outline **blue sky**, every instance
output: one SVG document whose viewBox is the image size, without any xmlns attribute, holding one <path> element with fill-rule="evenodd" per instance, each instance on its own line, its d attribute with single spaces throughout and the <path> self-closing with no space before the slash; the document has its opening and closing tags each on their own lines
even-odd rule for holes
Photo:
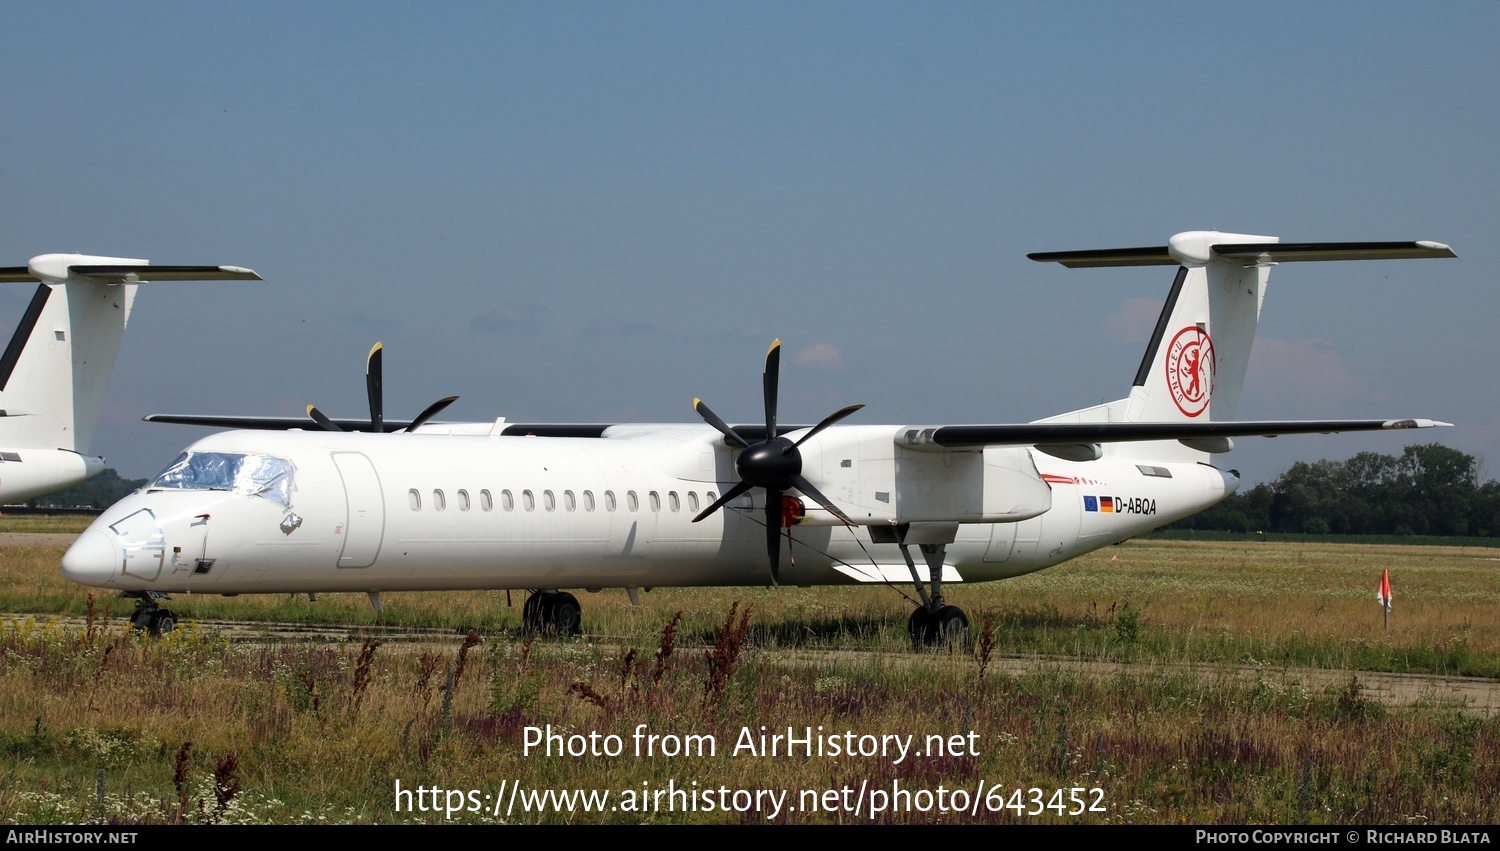
<svg viewBox="0 0 1500 851">
<path fill-rule="evenodd" d="M 761 358 L 772 337 L 786 341 L 782 419 L 809 422 L 854 401 L 864 423 L 1021 422 L 1124 395 L 1171 270 L 1066 270 L 1025 260 L 1027 251 L 1162 244 L 1173 232 L 1206 228 L 1277 235 L 1289 241 L 1431 239 L 1454 245 L 1459 261 L 1299 264 L 1274 271 L 1241 413 L 1246 418 L 1429 416 L 1459 424 L 1432 437 L 1486 459 L 1485 476 L 1500 477 L 1500 405 L 1487 378 L 1500 360 L 1490 248 L 1497 233 L 1500 3 L 1323 3 L 1319 4 L 471 3 L 56 3 L 0 6 L 8 44 L 0 59 L 0 266 L 56 250 L 254 267 L 265 283 L 152 283 L 139 298 L 94 447 L 126 476 L 149 476 L 202 431 L 138 422 L 153 411 L 297 415 L 309 401 L 335 416 L 363 414 L 363 355 L 385 341 L 387 415 L 409 417 L 439 395 L 461 394 L 448 419 L 691 421 L 694 395 L 731 420 L 758 420 Z M 1252 481 L 1273 477 L 1294 460 L 1400 451 L 1410 434 L 1245 440 L 1228 460 Z M 0 331 L 8 335 L 32 288 L 0 289 Z"/>
</svg>

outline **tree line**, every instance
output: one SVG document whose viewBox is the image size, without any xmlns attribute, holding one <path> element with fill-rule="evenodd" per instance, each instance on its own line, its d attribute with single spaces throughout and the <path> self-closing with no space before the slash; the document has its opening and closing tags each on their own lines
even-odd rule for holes
<svg viewBox="0 0 1500 851">
<path fill-rule="evenodd" d="M 1209 510 L 1166 527 L 1170 529 L 1213 531 L 1367 535 L 1413 535 L 1490 537 L 1500 535 L 1500 481 L 1479 482 L 1479 463 L 1473 456 L 1439 444 L 1408 445 L 1399 457 L 1364 451 L 1344 461 L 1297 462 L 1275 479 L 1231 496 Z"/>
</svg>

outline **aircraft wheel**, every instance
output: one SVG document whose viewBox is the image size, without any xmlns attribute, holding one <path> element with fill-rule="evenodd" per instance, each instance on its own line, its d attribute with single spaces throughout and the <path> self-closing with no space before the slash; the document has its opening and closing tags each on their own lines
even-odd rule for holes
<svg viewBox="0 0 1500 851">
<path fill-rule="evenodd" d="M 963 648 L 967 643 L 970 623 L 965 613 L 959 607 L 949 605 L 939 609 L 934 618 L 933 643 L 942 646 Z"/>
<path fill-rule="evenodd" d="M 918 606 L 912 613 L 909 620 L 908 628 L 913 647 L 918 649 L 933 643 L 933 631 L 934 625 L 932 616 L 924 606 Z"/>
<path fill-rule="evenodd" d="M 581 633 L 581 607 L 576 597 L 566 592 L 543 591 L 531 594 L 523 605 L 522 619 L 525 631 L 546 635 L 572 636 Z"/>
<path fill-rule="evenodd" d="M 522 614 L 522 624 L 524 632 L 539 633 L 544 631 L 545 623 L 543 608 L 545 592 L 531 592 L 527 597 L 523 605 Z"/>
<path fill-rule="evenodd" d="M 151 635 L 159 637 L 174 631 L 177 625 L 176 615 L 170 609 L 159 609 L 151 614 L 148 628 Z"/>
<path fill-rule="evenodd" d="M 556 634 L 564 636 L 574 636 L 581 633 L 581 606 L 576 598 L 571 594 L 564 591 L 551 595 L 549 610 L 547 619 L 551 628 Z"/>
</svg>

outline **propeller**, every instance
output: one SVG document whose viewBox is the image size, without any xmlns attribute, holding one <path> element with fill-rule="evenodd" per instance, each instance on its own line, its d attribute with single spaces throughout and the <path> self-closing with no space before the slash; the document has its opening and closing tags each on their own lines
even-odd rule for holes
<svg viewBox="0 0 1500 851">
<path fill-rule="evenodd" d="M 383 415 L 383 343 L 377 342 L 372 348 L 367 358 L 366 373 L 367 392 L 370 409 L 370 431 L 381 434 L 386 430 Z M 404 430 L 409 433 L 415 431 L 459 398 L 455 395 L 438 400 L 427 407 Z M 307 415 L 321 428 L 328 431 L 346 431 L 313 405 L 307 405 Z"/>
<path fill-rule="evenodd" d="M 765 440 L 752 444 L 736 432 L 698 398 L 694 398 L 694 410 L 708 423 L 742 449 L 735 462 L 740 481 L 694 518 L 693 522 L 700 521 L 753 488 L 760 487 L 766 490 L 765 518 L 767 549 L 773 582 L 779 581 L 780 530 L 782 526 L 782 508 L 786 490 L 795 489 L 811 498 L 847 525 L 854 526 L 854 522 L 802 476 L 802 458 L 799 447 L 816 434 L 862 408 L 862 404 L 850 405 L 828 416 L 794 442 L 777 434 L 776 423 L 781 341 L 777 338 L 768 350 L 763 378 L 766 430 Z"/>
</svg>

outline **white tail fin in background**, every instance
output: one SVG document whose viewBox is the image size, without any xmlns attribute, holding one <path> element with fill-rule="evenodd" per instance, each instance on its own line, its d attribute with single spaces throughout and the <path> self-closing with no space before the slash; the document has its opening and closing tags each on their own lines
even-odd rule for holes
<svg viewBox="0 0 1500 851">
<path fill-rule="evenodd" d="M 103 469 L 103 459 L 88 455 L 109 380 L 131 312 L 137 284 L 150 280 L 260 280 L 253 271 L 234 266 L 179 266 L 151 267 L 146 260 L 73 254 L 49 254 L 32 258 L 27 267 L 0 268 L 0 282 L 36 281 L 40 284 L 0 359 L 0 501 L 14 501 L 65 487 L 83 480 Z"/>
<path fill-rule="evenodd" d="M 1163 247 L 1039 253 L 1028 255 L 1032 260 L 1060 263 L 1071 268 L 1152 265 L 1179 265 L 1173 284 L 1127 398 L 1050 418 L 1042 422 L 1186 422 L 1237 420 L 1239 402 L 1271 266 L 1280 262 L 1454 257 L 1449 246 L 1431 242 L 1282 243 L 1275 237 L 1202 231 L 1178 233 Z M 1227 452 L 1234 445 L 1227 437 L 1115 445 L 1111 451 L 1167 460 L 1205 460 L 1209 453 Z"/>
</svg>

